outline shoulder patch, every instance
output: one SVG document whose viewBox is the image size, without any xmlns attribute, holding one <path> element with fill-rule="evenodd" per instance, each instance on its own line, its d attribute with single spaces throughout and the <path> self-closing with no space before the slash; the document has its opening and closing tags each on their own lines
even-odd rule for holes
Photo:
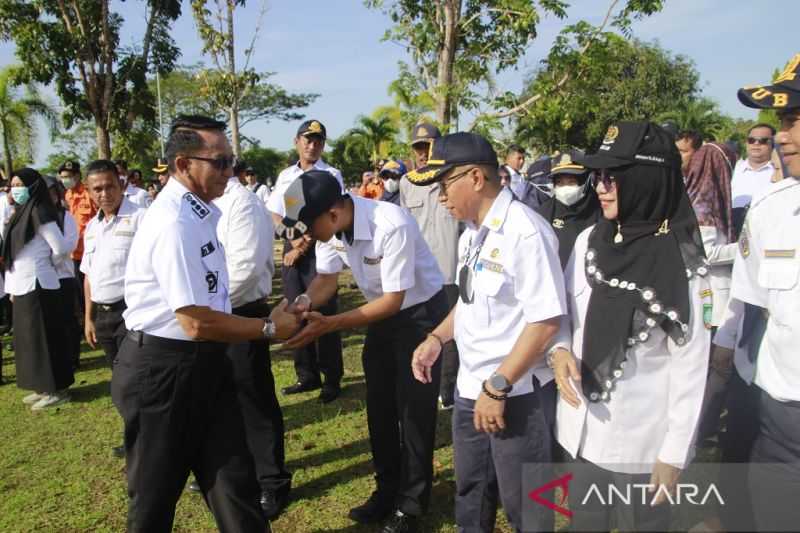
<svg viewBox="0 0 800 533">
<path fill-rule="evenodd" d="M 749 230 L 746 222 L 744 227 L 739 239 L 739 248 L 741 255 L 745 258 L 749 257 L 750 253 L 749 242 Z"/>
<path fill-rule="evenodd" d="M 206 218 L 210 213 L 210 211 L 193 193 L 187 192 L 183 197 L 184 200 L 189 203 L 193 212 L 201 219 Z"/>
</svg>

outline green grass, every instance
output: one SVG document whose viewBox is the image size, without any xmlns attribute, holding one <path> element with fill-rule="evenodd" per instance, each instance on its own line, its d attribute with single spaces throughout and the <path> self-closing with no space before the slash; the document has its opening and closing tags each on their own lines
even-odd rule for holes
<svg viewBox="0 0 800 533">
<path fill-rule="evenodd" d="M 127 505 L 124 461 L 114 458 L 110 449 L 121 442 L 121 422 L 109 395 L 110 375 L 101 352 L 85 345 L 70 404 L 35 414 L 20 401 L 27 392 L 16 389 L 10 339 L 6 337 L 3 341 L 3 375 L 6 382 L 0 391 L 0 531 L 124 531 Z M 275 532 L 368 532 L 376 529 L 359 526 L 347 518 L 348 509 L 363 502 L 374 488 L 365 409 L 365 385 L 360 360 L 364 331 L 343 332 L 345 373 L 342 398 L 326 406 L 317 401 L 317 391 L 288 397 L 279 394 L 286 423 L 286 447 L 288 467 L 293 473 L 293 500 L 282 516 L 272 524 Z M 438 420 L 431 510 L 421 526 L 424 532 L 453 531 L 454 481 L 449 412 L 441 412 Z M 213 519 L 200 496 L 185 492 L 178 503 L 175 531 L 215 531 Z M 290 352 L 272 349 L 272 366 L 278 389 L 296 381 Z M 342 275 L 340 309 L 350 308 L 362 302 L 359 292 L 348 288 L 349 275 Z M 498 516 L 498 531 L 509 531 L 502 517 Z M 282 294 L 278 275 L 273 294 Z"/>
</svg>

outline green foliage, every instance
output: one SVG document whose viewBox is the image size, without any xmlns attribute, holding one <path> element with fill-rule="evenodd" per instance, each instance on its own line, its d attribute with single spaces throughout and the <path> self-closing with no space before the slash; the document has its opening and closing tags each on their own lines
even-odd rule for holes
<svg viewBox="0 0 800 533">
<path fill-rule="evenodd" d="M 678 126 L 679 130 L 690 130 L 697 131 L 705 139 L 712 139 L 717 140 L 719 132 L 729 128 L 730 119 L 726 117 L 720 112 L 717 103 L 707 98 L 699 98 L 689 97 L 675 103 L 672 110 L 659 114 L 657 121 L 672 121 Z"/>
<path fill-rule="evenodd" d="M 541 95 L 516 122 L 516 139 L 546 152 L 572 146 L 592 149 L 603 136 L 609 123 L 618 120 L 654 119 L 663 114 L 676 109 L 685 102 L 694 100 L 699 92 L 699 76 L 692 62 L 684 56 L 671 54 L 655 44 L 627 40 L 611 32 L 597 33 L 595 28 L 587 23 L 581 22 L 563 30 L 540 69 L 533 74 L 522 96 Z M 498 101 L 498 107 L 509 107 L 517 101 L 515 95 L 508 94 L 505 101 Z M 591 39 L 591 46 L 586 46 Z"/>
<path fill-rule="evenodd" d="M 247 163 L 254 168 L 258 177 L 262 180 L 269 178 L 275 179 L 280 172 L 287 166 L 287 153 L 276 149 L 257 146 L 253 146 L 243 152 L 242 156 Z"/>
<path fill-rule="evenodd" d="M 337 139 L 328 141 L 331 147 L 330 151 L 324 156 L 327 162 L 341 171 L 345 184 L 349 186 L 360 185 L 362 172 L 373 169 L 374 162 L 368 148 L 361 137 L 350 132 L 346 132 Z"/>
<path fill-rule="evenodd" d="M 369 154 L 370 160 L 374 164 L 381 158 L 390 156 L 389 150 L 397 132 L 390 119 L 386 116 L 376 119 L 364 116 L 360 116 L 357 120 L 358 125 L 349 131 L 347 148 L 344 152 L 346 156 Z"/>
</svg>

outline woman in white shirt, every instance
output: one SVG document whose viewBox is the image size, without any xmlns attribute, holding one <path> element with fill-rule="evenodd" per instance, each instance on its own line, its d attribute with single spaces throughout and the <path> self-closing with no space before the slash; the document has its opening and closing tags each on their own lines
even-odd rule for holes
<svg viewBox="0 0 800 533">
<path fill-rule="evenodd" d="M 72 251 L 57 222 L 57 212 L 48 194 L 45 182 L 36 170 L 24 168 L 14 172 L 11 183 L 11 193 L 18 207 L 3 232 L 2 255 L 5 272 L 5 291 L 14 297 L 13 311 L 15 324 L 14 341 L 18 388 L 34 391 L 22 400 L 36 411 L 70 400 L 66 389 L 75 381 L 66 346 L 66 334 L 63 319 L 63 305 L 60 299 L 60 285 L 55 265 Z"/>
<path fill-rule="evenodd" d="M 75 271 L 75 265 L 69 256 L 63 256 L 55 265 L 59 280 L 64 314 L 64 321 L 67 338 L 67 346 L 69 350 L 69 357 L 74 370 L 79 366 L 80 348 L 83 329 L 80 325 L 77 314 L 79 293 Z M 57 215 L 57 222 L 72 254 L 77 243 L 79 235 L 77 225 L 74 218 L 65 207 L 64 198 L 65 190 L 63 184 L 53 177 L 45 176 L 44 178 L 51 200 L 56 207 Z"/>
<path fill-rule="evenodd" d="M 702 402 L 711 335 L 703 322 L 703 293 L 707 288 L 707 268 L 697 223 L 684 188 L 679 155 L 670 135 L 658 126 L 644 122 L 622 122 L 610 128 L 599 154 L 587 156 L 584 165 L 598 171 L 597 191 L 604 217 L 579 235 L 565 273 L 570 324 L 559 335 L 558 345 L 566 346 L 571 332 L 571 351 L 556 348 L 551 358 L 560 394 L 557 409 L 557 440 L 576 461 L 570 469 L 574 476 L 568 488 L 573 530 L 668 531 L 671 511 L 664 490 L 672 491 L 683 468 L 689 463 Z M 589 494 L 593 483 L 604 496 L 614 488 L 624 494 L 645 483 L 663 488 L 631 499 L 631 505 L 605 505 Z"/>
</svg>

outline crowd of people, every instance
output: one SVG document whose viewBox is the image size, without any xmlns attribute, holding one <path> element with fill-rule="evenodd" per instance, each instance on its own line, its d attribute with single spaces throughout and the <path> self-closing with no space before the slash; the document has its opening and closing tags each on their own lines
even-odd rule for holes
<svg viewBox="0 0 800 533">
<path fill-rule="evenodd" d="M 800 518 L 791 502 L 800 481 L 800 367 L 792 345 L 798 333 L 798 205 L 800 166 L 800 53 L 773 84 L 740 89 L 739 100 L 748 107 L 777 110 L 781 128 L 759 123 L 749 130 L 744 159 L 731 146 L 646 120 L 613 122 L 594 154 L 575 149 L 537 159 L 524 171 L 526 150 L 510 145 L 502 163 L 489 140 L 467 131 L 443 135 L 432 123 L 414 127 L 410 161 L 392 157 L 363 174 L 361 186 L 348 190 L 340 172 L 322 160 L 327 131 L 318 119 L 302 122 L 294 140 L 299 159 L 280 173 L 272 190 L 232 154 L 223 122 L 200 116 L 179 116 L 173 123 L 150 193 L 140 188 L 142 175 L 122 161 L 63 162 L 57 179 L 25 167 L 12 173 L 9 193 L 1 197 L 3 291 L 10 297 L 17 386 L 30 393 L 21 399 L 36 412 L 66 403 L 79 361 L 81 337 L 104 352 L 112 372 L 111 395 L 123 424 L 122 444 L 113 451 L 126 459 L 129 531 L 171 531 L 176 505 L 191 472 L 221 531 L 265 531 L 291 500 L 291 473 L 286 470 L 283 417 L 270 366 L 270 343 L 280 341 L 293 352 L 297 381 L 281 391 L 285 396 L 319 389 L 323 404 L 339 398 L 343 373 L 341 332 L 366 326 L 362 357 L 375 491 L 348 516 L 385 533 L 417 531 L 431 503 L 435 427 L 440 410 L 451 410 L 456 484 L 455 521 L 459 532 L 492 532 L 499 504 L 515 531 L 552 531 L 555 517 L 550 507 L 529 508 L 525 486 L 547 486 L 557 461 L 577 465 L 568 496 L 573 531 L 667 531 L 671 523 L 669 497 L 700 446 L 719 445 L 725 463 L 750 463 L 749 471 L 721 472 L 719 482 L 729 502 L 702 523 L 706 530 L 792 531 Z M 643 483 L 656 492 L 652 500 L 625 506 L 587 503 L 575 497 L 597 483 L 617 487 Z M 339 274 L 347 267 L 366 302 L 352 310 L 338 308 Z M 275 238 L 280 239 L 283 299 L 271 310 Z"/>
</svg>

